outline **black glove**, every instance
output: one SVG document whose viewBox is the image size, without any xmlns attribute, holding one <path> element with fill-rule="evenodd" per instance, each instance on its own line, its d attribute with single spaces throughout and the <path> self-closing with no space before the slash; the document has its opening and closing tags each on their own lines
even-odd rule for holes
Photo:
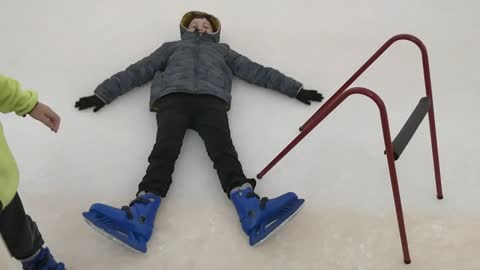
<svg viewBox="0 0 480 270">
<path fill-rule="evenodd" d="M 75 107 L 79 109 L 79 110 L 83 110 L 91 107 L 95 107 L 93 111 L 96 112 L 100 110 L 101 108 L 105 106 L 105 104 L 98 96 L 94 95 L 86 97 L 84 97 L 80 98 L 75 104 Z"/>
<path fill-rule="evenodd" d="M 308 105 L 312 104 L 309 102 L 311 101 L 316 101 L 321 102 L 323 99 L 324 98 L 322 94 L 317 91 L 313 90 L 309 90 L 303 89 L 299 91 L 296 97 L 298 100 Z"/>
</svg>

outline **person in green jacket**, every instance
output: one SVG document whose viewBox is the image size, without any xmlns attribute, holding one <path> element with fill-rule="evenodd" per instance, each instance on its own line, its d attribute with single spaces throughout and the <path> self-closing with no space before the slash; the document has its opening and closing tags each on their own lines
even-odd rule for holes
<svg viewBox="0 0 480 270">
<path fill-rule="evenodd" d="M 32 270 L 65 270 L 64 263 L 57 263 L 51 254 L 48 248 L 44 246 L 44 242 L 35 222 L 26 214 L 21 200 L 17 191 L 19 180 L 19 172 L 15 161 L 6 142 L 1 124 L 0 125 L 0 233 L 11 255 L 22 263 L 23 269 Z M 60 123 L 60 117 L 51 109 L 46 105 L 38 102 L 38 94 L 34 91 L 23 91 L 20 85 L 16 80 L 0 75 L 0 113 L 6 113 L 15 112 L 17 115 L 25 117 L 27 114 L 44 124 L 54 132 L 58 131 Z"/>
</svg>

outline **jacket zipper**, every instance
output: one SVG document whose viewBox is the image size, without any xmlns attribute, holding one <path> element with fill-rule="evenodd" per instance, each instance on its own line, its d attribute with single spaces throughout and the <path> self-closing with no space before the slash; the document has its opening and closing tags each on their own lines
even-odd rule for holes
<svg viewBox="0 0 480 270">
<path fill-rule="evenodd" d="M 193 91 L 194 93 L 197 91 L 198 87 L 198 74 L 199 56 L 199 52 L 200 38 L 202 34 L 203 33 L 198 33 L 198 34 L 196 42 L 196 49 L 195 60 L 194 83 L 194 87 Z"/>
</svg>

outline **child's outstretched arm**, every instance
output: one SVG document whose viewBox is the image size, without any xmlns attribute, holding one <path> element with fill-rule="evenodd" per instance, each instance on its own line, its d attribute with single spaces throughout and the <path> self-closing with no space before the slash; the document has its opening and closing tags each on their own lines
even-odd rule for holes
<svg viewBox="0 0 480 270">
<path fill-rule="evenodd" d="M 270 67 L 265 67 L 253 61 L 233 50 L 229 48 L 227 59 L 227 63 L 230 67 L 234 75 L 250 83 L 263 87 L 275 90 L 290 97 L 294 97 L 305 104 L 310 105 L 310 101 L 319 101 L 323 100 L 323 95 L 314 90 L 307 90 L 303 89 L 303 85 L 299 82 L 275 69 Z"/>
<path fill-rule="evenodd" d="M 106 105 L 110 103 L 115 99 L 136 87 L 141 86 L 152 80 L 157 70 L 164 70 L 170 54 L 170 43 L 164 43 L 163 45 L 148 56 L 129 66 L 125 70 L 115 74 L 101 83 L 95 90 L 94 95 L 80 98 L 74 106 L 81 110 L 94 107 L 94 112 L 96 112 Z"/>
<path fill-rule="evenodd" d="M 52 131 L 57 132 L 60 124 L 60 117 L 46 105 L 38 102 L 38 94 L 34 91 L 26 91 L 22 90 L 19 82 L 11 78 L 1 75 L 0 76 L 0 112 L 5 113 L 15 112 L 18 116 L 24 116 L 28 114 L 33 118 L 41 122 L 51 129 Z"/>
</svg>

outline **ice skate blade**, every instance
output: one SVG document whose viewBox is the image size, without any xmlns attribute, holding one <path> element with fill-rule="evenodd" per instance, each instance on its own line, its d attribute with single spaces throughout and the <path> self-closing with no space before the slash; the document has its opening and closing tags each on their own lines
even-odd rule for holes
<svg viewBox="0 0 480 270">
<path fill-rule="evenodd" d="M 101 234 L 107 238 L 122 246 L 135 253 L 140 254 L 144 254 L 147 252 L 143 252 L 132 247 L 121 241 L 105 231 L 101 228 L 97 226 L 86 217 L 84 215 L 84 219 L 88 225 Z"/>
<path fill-rule="evenodd" d="M 305 202 L 304 199 L 298 199 L 297 202 L 301 202 L 300 206 L 298 207 L 294 213 L 293 213 L 279 225 L 271 232 L 259 241 L 258 241 L 252 245 L 253 244 L 249 244 L 254 247 L 255 247 L 261 244 L 266 240 L 268 239 L 273 235 L 281 228 L 286 224 L 294 217 L 298 214 L 303 207 Z"/>
</svg>

